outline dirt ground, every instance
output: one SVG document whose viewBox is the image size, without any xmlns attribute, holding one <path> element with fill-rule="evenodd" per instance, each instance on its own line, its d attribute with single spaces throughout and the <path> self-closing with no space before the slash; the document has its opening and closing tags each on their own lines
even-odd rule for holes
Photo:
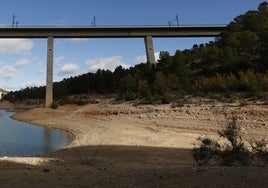
<svg viewBox="0 0 268 188">
<path fill-rule="evenodd" d="M 246 106 L 242 106 L 237 103 L 224 103 L 195 99 L 183 106 L 174 104 L 166 105 L 144 105 L 124 102 L 120 103 L 112 99 L 98 99 L 96 103 L 83 106 L 68 105 L 62 106 L 54 110 L 49 108 L 36 108 L 20 112 L 14 115 L 13 118 L 19 120 L 42 126 L 64 130 L 73 135 L 73 142 L 63 150 L 43 156 L 35 157 L 4 157 L 0 159 L 0 187 L 196 187 L 266 187 L 268 183 L 268 167 L 223 167 L 215 166 L 207 167 L 197 166 L 192 156 L 192 150 L 196 143 L 199 136 L 209 136 L 217 139 L 217 130 L 222 129 L 227 123 L 229 118 L 236 115 L 245 137 L 268 138 L 268 106 L 257 102 L 252 102 Z M 9 104 L 5 104 L 6 109 Z"/>
</svg>

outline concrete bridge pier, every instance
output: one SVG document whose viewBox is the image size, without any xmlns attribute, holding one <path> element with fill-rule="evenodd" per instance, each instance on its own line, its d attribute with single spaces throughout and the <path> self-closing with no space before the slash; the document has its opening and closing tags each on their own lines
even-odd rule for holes
<svg viewBox="0 0 268 188">
<path fill-rule="evenodd" d="M 45 107 L 50 107 L 53 102 L 53 39 L 54 41 L 53 37 L 48 37 L 47 40 L 47 67 L 46 84 L 46 92 L 45 103 Z"/>
<path fill-rule="evenodd" d="M 156 63 L 154 53 L 153 43 L 153 39 L 152 36 L 147 36 L 144 38 L 146 50 L 147 62 L 153 64 L 155 64 Z"/>
</svg>

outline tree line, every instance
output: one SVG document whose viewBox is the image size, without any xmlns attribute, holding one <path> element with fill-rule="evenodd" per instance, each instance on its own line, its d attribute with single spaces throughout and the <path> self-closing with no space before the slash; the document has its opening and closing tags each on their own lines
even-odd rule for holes
<svg viewBox="0 0 268 188">
<path fill-rule="evenodd" d="M 222 93 L 229 94 L 235 92 L 242 93 L 247 96 L 263 97 L 264 93 L 268 91 L 268 15 L 267 2 L 263 2 L 259 6 L 257 10 L 251 10 L 242 15 L 238 16 L 228 25 L 226 30 L 220 34 L 221 36 L 206 44 L 195 45 L 190 49 L 182 50 L 177 50 L 174 55 L 170 55 L 169 52 L 160 52 L 160 57 L 156 64 L 142 63 L 129 68 L 117 67 L 113 72 L 108 70 L 99 70 L 95 73 L 89 73 L 78 76 L 67 78 L 53 84 L 54 95 L 54 99 L 59 99 L 70 95 L 90 93 L 108 94 L 112 93 L 117 95 L 119 99 L 132 100 L 138 98 L 144 99 L 151 104 L 159 100 L 164 103 L 168 103 L 179 95 L 202 95 Z M 41 87 L 33 87 L 11 92 L 6 95 L 4 99 L 12 101 L 17 100 L 45 98 L 45 86 Z"/>
</svg>

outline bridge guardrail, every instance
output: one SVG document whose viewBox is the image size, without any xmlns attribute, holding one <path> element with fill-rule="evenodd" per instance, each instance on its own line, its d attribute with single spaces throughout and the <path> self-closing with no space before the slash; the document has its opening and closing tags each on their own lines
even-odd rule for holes
<svg viewBox="0 0 268 188">
<path fill-rule="evenodd" d="M 199 27 L 225 27 L 228 25 L 226 24 L 189 24 L 185 25 L 185 24 L 183 25 L 98 25 L 94 26 L 90 25 L 20 25 L 16 27 L 14 27 L 6 25 L 0 25 L 0 28 L 41 28 L 166 28 L 170 27 L 175 28 L 183 28 L 190 27 L 188 28 Z"/>
</svg>

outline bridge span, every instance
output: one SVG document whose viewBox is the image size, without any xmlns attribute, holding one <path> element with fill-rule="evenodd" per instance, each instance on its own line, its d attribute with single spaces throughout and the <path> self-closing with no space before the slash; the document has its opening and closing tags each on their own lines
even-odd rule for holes
<svg viewBox="0 0 268 188">
<path fill-rule="evenodd" d="M 223 31 L 226 27 L 222 25 L 215 26 L 209 26 L 132 26 L 126 27 L 122 26 L 116 27 L 109 26 L 95 27 L 68 27 L 64 26 L 60 27 L 4 27 L 0 28 L 0 38 L 45 38 L 49 37 L 60 38 L 140 38 L 148 36 L 157 37 L 194 37 L 210 37 L 219 36 L 221 31 Z"/>
<path fill-rule="evenodd" d="M 61 26 L 55 27 L 0 27 L 0 38 L 47 38 L 47 64 L 46 87 L 46 93 L 45 106 L 48 107 L 52 104 L 53 100 L 53 53 L 54 49 L 53 44 L 54 38 L 144 38 L 147 58 L 147 62 L 151 63 L 155 63 L 154 51 L 153 44 L 153 38 L 187 37 L 215 37 L 220 36 L 221 32 L 226 29 L 226 25 L 202 25 L 196 26 L 191 26 L 118 26 L 120 27 L 110 26 L 86 27 L 85 26 L 81 27 L 76 26 L 74 27 Z"/>
</svg>

